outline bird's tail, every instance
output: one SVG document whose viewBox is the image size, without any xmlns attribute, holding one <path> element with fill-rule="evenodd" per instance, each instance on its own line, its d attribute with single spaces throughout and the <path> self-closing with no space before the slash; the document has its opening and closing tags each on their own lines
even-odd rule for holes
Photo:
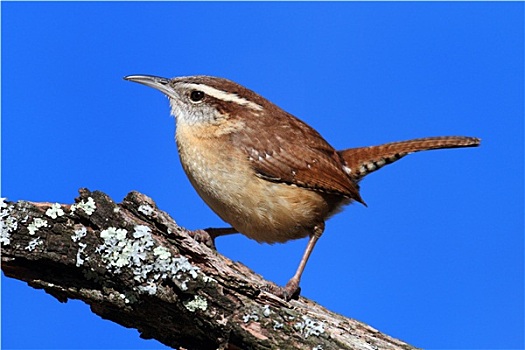
<svg viewBox="0 0 525 350">
<path fill-rule="evenodd" d="M 388 164 L 392 163 L 411 153 L 421 151 L 446 148 L 475 147 L 480 144 L 480 139 L 472 137 L 454 136 L 446 136 L 442 137 L 430 137 L 390 143 L 375 146 L 354 148 L 338 151 L 340 155 L 346 163 L 346 166 L 350 171 L 349 175 L 356 181 Z"/>
</svg>

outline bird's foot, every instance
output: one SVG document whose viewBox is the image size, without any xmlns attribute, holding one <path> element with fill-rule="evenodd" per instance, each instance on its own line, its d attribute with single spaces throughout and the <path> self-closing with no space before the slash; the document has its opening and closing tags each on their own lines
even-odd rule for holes
<svg viewBox="0 0 525 350">
<path fill-rule="evenodd" d="M 284 287 L 278 286 L 274 284 L 266 284 L 262 289 L 279 297 L 287 301 L 294 299 L 298 299 L 299 295 L 300 295 L 301 289 L 298 282 L 293 279 L 291 279 Z"/>
<path fill-rule="evenodd" d="M 205 245 L 214 250 L 216 250 L 215 241 L 214 237 L 205 229 L 199 229 L 197 230 L 189 231 L 190 236 L 196 241 L 199 243 L 205 244 Z"/>
<path fill-rule="evenodd" d="M 236 229 L 230 227 L 226 228 L 212 228 L 200 229 L 192 231 L 189 231 L 190 236 L 192 236 L 198 243 L 203 243 L 212 249 L 216 250 L 215 242 L 215 238 L 222 236 L 238 233 Z"/>
</svg>

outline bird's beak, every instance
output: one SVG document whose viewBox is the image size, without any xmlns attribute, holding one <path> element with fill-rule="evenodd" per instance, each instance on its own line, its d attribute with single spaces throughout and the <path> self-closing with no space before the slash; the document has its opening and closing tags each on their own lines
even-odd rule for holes
<svg viewBox="0 0 525 350">
<path fill-rule="evenodd" d="M 173 96 L 174 92 L 173 88 L 170 85 L 170 79 L 165 78 L 156 76 L 146 75 L 131 75 L 124 77 L 124 79 L 130 81 L 142 84 L 153 88 L 158 90 L 162 92 L 168 96 Z"/>
</svg>

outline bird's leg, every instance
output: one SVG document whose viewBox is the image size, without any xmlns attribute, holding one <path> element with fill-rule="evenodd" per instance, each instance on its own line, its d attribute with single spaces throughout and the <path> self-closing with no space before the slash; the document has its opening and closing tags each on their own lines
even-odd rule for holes
<svg viewBox="0 0 525 350">
<path fill-rule="evenodd" d="M 228 235 L 232 234 L 239 233 L 237 230 L 232 227 L 227 227 L 229 228 L 207 228 L 202 230 L 205 231 L 210 235 L 210 237 L 213 239 L 220 236 Z"/>
<path fill-rule="evenodd" d="M 215 244 L 215 238 L 222 236 L 231 234 L 238 233 L 238 231 L 232 227 L 227 228 L 209 228 L 190 231 L 190 234 L 197 242 L 202 243 L 213 249 L 216 249 Z"/>
<path fill-rule="evenodd" d="M 298 298 L 300 292 L 300 288 L 299 286 L 301 277 L 304 270 L 307 262 L 314 248 L 316 243 L 321 236 L 324 230 L 324 221 L 322 224 L 315 226 L 312 234 L 309 239 L 308 244 L 297 269 L 294 275 L 287 283 L 285 287 L 281 287 L 269 286 L 268 290 L 274 294 L 288 301 L 293 298 Z"/>
</svg>

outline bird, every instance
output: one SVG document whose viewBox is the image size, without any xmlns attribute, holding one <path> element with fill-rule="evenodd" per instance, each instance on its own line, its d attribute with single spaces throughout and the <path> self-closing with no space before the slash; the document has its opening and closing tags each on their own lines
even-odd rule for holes
<svg viewBox="0 0 525 350">
<path fill-rule="evenodd" d="M 221 219 L 230 224 L 231 228 L 208 230 L 213 239 L 224 234 L 240 233 L 258 242 L 273 244 L 308 237 L 308 243 L 295 273 L 285 286 L 268 285 L 261 288 L 287 301 L 300 295 L 300 281 L 307 262 L 318 240 L 324 232 L 326 220 L 354 201 L 367 206 L 360 194 L 360 182 L 365 176 L 414 152 L 447 148 L 475 147 L 480 145 L 480 139 L 475 137 L 457 136 L 427 137 L 366 147 L 360 147 L 336 150 L 312 127 L 255 92 L 228 79 L 203 75 L 166 78 L 150 75 L 128 75 L 125 80 L 142 84 L 160 91 L 168 97 L 172 115 L 176 121 L 175 137 L 181 164 L 192 185 L 203 200 Z"/>
</svg>

